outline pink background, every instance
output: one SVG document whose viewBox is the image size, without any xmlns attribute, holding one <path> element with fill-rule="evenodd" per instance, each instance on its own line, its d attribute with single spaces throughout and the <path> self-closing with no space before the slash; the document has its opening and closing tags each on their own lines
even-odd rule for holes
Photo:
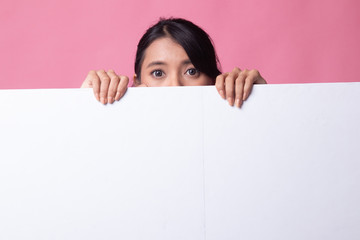
<svg viewBox="0 0 360 240">
<path fill-rule="evenodd" d="M 147 28 L 161 17 L 182 17 L 190 20 L 202 27 L 213 39 L 224 71 L 228 71 L 237 65 L 241 68 L 257 68 L 269 83 L 343 82 L 359 80 L 357 72 L 360 68 L 360 1 L 354 0 L 202 0 L 186 0 L 180 1 L 158 0 L 149 1 L 141 0 L 124 1 L 116 0 L 0 0 L 0 28 L 1 32 L 0 43 L 0 89 L 27 88 L 75 88 L 80 86 L 88 71 L 92 69 L 113 69 L 117 72 L 129 76 L 133 76 L 133 65 L 137 42 Z"/>
</svg>

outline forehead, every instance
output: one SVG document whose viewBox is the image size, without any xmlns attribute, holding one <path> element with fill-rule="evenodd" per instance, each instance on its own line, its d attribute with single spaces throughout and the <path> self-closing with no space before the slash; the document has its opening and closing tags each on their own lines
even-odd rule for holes
<svg viewBox="0 0 360 240">
<path fill-rule="evenodd" d="M 185 60 L 189 59 L 183 47 L 173 40 L 171 38 L 165 37 L 166 38 L 161 38 L 156 40 L 150 44 L 148 48 L 146 49 L 143 64 L 145 64 L 154 61 L 173 62 L 181 62 Z"/>
</svg>

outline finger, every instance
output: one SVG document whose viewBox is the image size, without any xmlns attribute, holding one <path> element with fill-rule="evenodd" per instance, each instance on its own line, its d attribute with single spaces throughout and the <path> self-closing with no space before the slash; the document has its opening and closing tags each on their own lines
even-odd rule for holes
<svg viewBox="0 0 360 240">
<path fill-rule="evenodd" d="M 234 101 L 235 83 L 236 75 L 238 75 L 234 72 L 231 72 L 225 79 L 225 90 L 226 98 L 229 104 L 229 105 L 233 106 L 234 105 Z"/>
<path fill-rule="evenodd" d="M 97 75 L 99 76 L 100 80 L 100 102 L 104 104 L 107 104 L 107 95 L 109 87 L 110 82 L 110 78 L 107 73 L 103 70 L 99 70 L 98 72 L 97 70 Z"/>
<path fill-rule="evenodd" d="M 92 80 L 93 76 L 92 76 L 95 71 L 89 71 L 89 72 L 86 77 L 81 86 L 81 88 L 91 88 L 92 86 Z"/>
<path fill-rule="evenodd" d="M 120 76 L 120 81 L 118 85 L 116 94 L 115 99 L 115 100 L 119 101 L 123 96 L 127 90 L 129 82 L 129 78 L 126 76 Z"/>
<path fill-rule="evenodd" d="M 256 82 L 255 80 L 254 84 L 267 84 L 266 80 L 263 78 L 257 70 L 252 70 L 256 73 L 257 73 Z"/>
<path fill-rule="evenodd" d="M 99 102 L 100 100 L 99 96 L 100 86 L 100 80 L 98 76 L 95 71 L 93 71 L 93 70 L 89 72 L 81 87 L 82 88 L 93 88 L 93 92 L 95 97 Z"/>
<path fill-rule="evenodd" d="M 244 91 L 243 98 L 244 101 L 248 98 L 251 93 L 253 86 L 253 84 L 258 83 L 266 83 L 266 81 L 261 77 L 260 73 L 256 70 L 252 70 L 248 72 L 250 73 L 249 74 L 245 81 Z"/>
<path fill-rule="evenodd" d="M 115 98 L 115 94 L 117 93 L 117 89 L 120 81 L 120 77 L 112 70 L 109 70 L 107 73 L 110 78 L 110 82 L 108 91 L 107 95 L 108 103 L 112 104 L 113 103 Z"/>
<path fill-rule="evenodd" d="M 215 85 L 218 92 L 223 99 L 226 99 L 225 92 L 225 79 L 228 75 L 228 73 L 224 73 L 224 74 L 219 75 L 216 77 L 216 81 Z"/>
<path fill-rule="evenodd" d="M 244 87 L 246 76 L 247 75 L 243 72 L 241 72 L 238 76 L 235 83 L 235 103 L 236 107 L 240 108 L 243 102 L 243 97 Z"/>
</svg>

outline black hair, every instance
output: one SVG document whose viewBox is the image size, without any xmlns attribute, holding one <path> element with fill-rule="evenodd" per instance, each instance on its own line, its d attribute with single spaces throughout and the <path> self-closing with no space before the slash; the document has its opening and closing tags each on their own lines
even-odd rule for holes
<svg viewBox="0 0 360 240">
<path fill-rule="evenodd" d="M 219 61 L 210 37 L 204 30 L 187 20 L 179 18 L 171 18 L 165 19 L 161 18 L 157 23 L 149 28 L 139 41 L 137 48 L 135 63 L 135 73 L 140 81 L 141 66 L 143 62 L 145 51 L 152 42 L 160 38 L 169 37 L 182 46 L 196 69 L 205 74 L 214 80 L 221 73 L 218 67 Z"/>
</svg>

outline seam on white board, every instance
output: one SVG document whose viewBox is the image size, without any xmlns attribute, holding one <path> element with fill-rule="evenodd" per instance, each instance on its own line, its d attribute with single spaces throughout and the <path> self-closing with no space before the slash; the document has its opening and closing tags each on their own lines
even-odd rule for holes
<svg viewBox="0 0 360 240">
<path fill-rule="evenodd" d="M 204 226 L 203 224 L 204 230 L 204 240 L 206 240 L 206 210 L 205 199 L 206 199 L 205 192 L 206 194 L 205 187 L 205 155 L 204 147 L 205 145 L 205 121 L 204 116 L 205 118 L 204 109 L 204 104 L 205 100 L 204 93 L 204 88 L 202 88 L 201 93 L 202 97 L 201 106 L 202 110 L 201 108 L 202 130 L 202 155 L 203 173 L 203 212 L 204 210 L 203 220 Z"/>
</svg>

